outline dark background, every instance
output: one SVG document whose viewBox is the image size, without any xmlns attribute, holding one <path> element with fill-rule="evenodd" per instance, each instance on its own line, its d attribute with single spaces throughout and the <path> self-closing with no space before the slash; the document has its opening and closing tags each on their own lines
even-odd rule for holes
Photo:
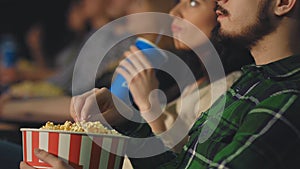
<svg viewBox="0 0 300 169">
<path fill-rule="evenodd" d="M 0 35 L 10 33 L 14 35 L 16 39 L 19 46 L 19 53 L 24 57 L 30 58 L 28 51 L 25 44 L 26 33 L 31 26 L 36 23 L 40 23 L 44 29 L 44 38 L 43 43 L 45 50 L 49 56 L 53 55 L 68 42 L 71 38 L 70 32 L 68 30 L 66 24 L 66 14 L 70 0 L 0 0 Z"/>
</svg>

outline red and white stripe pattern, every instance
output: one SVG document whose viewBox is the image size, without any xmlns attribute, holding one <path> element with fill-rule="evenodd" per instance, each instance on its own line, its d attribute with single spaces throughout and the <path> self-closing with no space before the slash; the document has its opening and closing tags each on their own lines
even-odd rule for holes
<svg viewBox="0 0 300 169">
<path fill-rule="evenodd" d="M 47 164 L 39 160 L 34 154 L 34 149 L 39 148 L 44 150 L 59 157 L 71 165 L 76 169 L 121 169 L 123 164 L 124 157 L 118 155 L 123 155 L 125 150 L 126 144 L 126 138 L 124 137 L 102 136 L 104 135 L 99 136 L 95 135 L 91 136 L 76 134 L 53 132 L 46 132 L 35 130 L 30 130 L 22 129 L 23 149 L 23 159 L 28 164 L 36 168 L 45 168 L 52 167 Z"/>
</svg>

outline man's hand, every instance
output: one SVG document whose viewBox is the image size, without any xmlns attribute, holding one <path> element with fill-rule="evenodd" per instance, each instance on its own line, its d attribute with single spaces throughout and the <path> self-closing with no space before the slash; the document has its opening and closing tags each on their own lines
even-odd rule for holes
<svg viewBox="0 0 300 169">
<path fill-rule="evenodd" d="M 42 150 L 36 149 L 35 148 L 34 153 L 34 154 L 41 160 L 47 163 L 52 166 L 52 169 L 74 169 L 69 165 L 65 163 L 65 162 L 49 153 Z M 20 165 L 20 169 L 36 169 L 28 165 L 24 162 L 21 162 Z"/>
<path fill-rule="evenodd" d="M 73 118 L 76 122 L 81 121 L 99 121 L 105 124 L 116 126 L 122 125 L 126 120 L 125 116 L 130 119 L 133 115 L 133 110 L 120 100 L 116 97 L 112 95 L 108 89 L 103 88 L 101 89 L 94 89 L 90 91 L 78 96 L 74 96 L 71 101 L 70 109 L 70 113 Z M 122 111 L 122 114 L 118 113 Z"/>
</svg>

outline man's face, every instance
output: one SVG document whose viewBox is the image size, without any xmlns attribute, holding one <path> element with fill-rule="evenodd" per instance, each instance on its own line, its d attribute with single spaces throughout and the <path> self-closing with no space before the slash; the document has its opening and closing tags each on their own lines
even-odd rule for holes
<svg viewBox="0 0 300 169">
<path fill-rule="evenodd" d="M 274 2 L 271 0 L 218 0 L 219 6 L 217 10 L 218 20 L 220 24 L 220 28 L 219 32 L 221 37 L 228 38 L 232 39 L 245 46 L 251 49 L 254 45 L 266 35 L 272 32 L 276 29 L 277 25 L 274 20 L 272 13 L 272 6 Z"/>
</svg>

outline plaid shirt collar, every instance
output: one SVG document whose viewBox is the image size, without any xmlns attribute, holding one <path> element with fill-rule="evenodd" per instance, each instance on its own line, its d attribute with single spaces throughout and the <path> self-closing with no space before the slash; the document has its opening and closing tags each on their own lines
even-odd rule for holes
<svg viewBox="0 0 300 169">
<path fill-rule="evenodd" d="M 256 71 L 262 73 L 266 78 L 273 79 L 280 79 L 290 77 L 295 74 L 300 72 L 300 55 L 295 55 L 288 57 L 272 63 L 260 66 L 253 64 L 242 67 L 242 71 L 245 73 L 251 71 Z"/>
</svg>

